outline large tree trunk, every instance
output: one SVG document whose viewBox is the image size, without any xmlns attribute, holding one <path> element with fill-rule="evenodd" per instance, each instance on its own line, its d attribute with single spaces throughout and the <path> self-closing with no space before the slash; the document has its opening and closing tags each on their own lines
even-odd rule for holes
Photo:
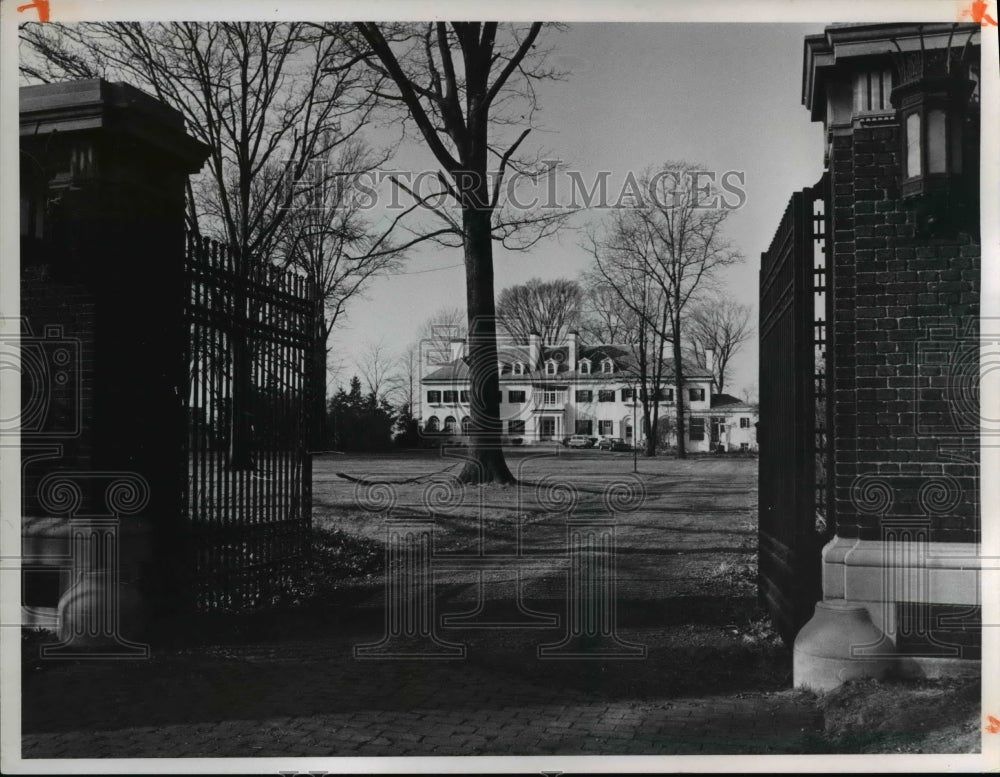
<svg viewBox="0 0 1000 777">
<path fill-rule="evenodd" d="M 474 484 L 485 483 L 513 483 L 515 479 L 507 466 L 501 446 L 502 430 L 499 409 L 499 378 L 497 370 L 496 321 L 495 310 L 490 211 L 485 208 L 465 207 L 463 211 L 464 243 L 467 289 L 470 400 L 471 418 L 469 459 L 459 476 L 461 482 Z"/>
<path fill-rule="evenodd" d="M 647 446 L 646 455 L 651 457 L 657 455 L 658 437 L 658 424 L 659 418 L 658 414 L 659 406 L 659 401 L 654 397 L 652 404 L 652 412 L 647 414 Z"/>
<path fill-rule="evenodd" d="M 677 399 L 676 405 L 677 415 L 677 458 L 686 458 L 685 422 L 684 415 L 684 396 L 682 356 L 682 350 L 680 334 L 680 323 L 675 315 L 673 325 L 673 354 Z"/>
</svg>

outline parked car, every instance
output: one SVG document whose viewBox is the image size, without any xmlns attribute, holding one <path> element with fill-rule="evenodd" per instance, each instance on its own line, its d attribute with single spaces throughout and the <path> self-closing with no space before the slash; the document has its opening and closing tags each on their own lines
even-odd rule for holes
<svg viewBox="0 0 1000 777">
<path fill-rule="evenodd" d="M 594 443 L 594 439 L 583 435 L 573 435 L 563 439 L 563 446 L 574 448 L 586 448 L 593 447 Z"/>
<path fill-rule="evenodd" d="M 599 441 L 598 446 L 599 449 L 611 451 L 626 451 L 631 450 L 631 446 L 622 438 L 604 437 Z"/>
</svg>

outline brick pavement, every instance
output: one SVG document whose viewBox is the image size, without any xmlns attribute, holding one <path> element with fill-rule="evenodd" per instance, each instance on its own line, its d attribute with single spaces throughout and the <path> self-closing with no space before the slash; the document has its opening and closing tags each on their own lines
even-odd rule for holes
<svg viewBox="0 0 1000 777">
<path fill-rule="evenodd" d="M 342 634 L 325 638 L 292 642 L 193 649 L 154 657 L 147 662 L 48 665 L 24 678 L 24 758 L 143 757 L 347 756 L 804 753 L 822 730 L 822 719 L 807 696 L 790 691 L 750 692 L 706 696 L 635 693 L 620 662 L 556 662 L 560 666 L 530 666 L 529 639 L 489 637 L 494 655 L 485 654 L 473 643 L 466 661 L 356 661 L 349 651 L 360 637 Z M 628 638 L 651 643 L 650 659 L 636 669 L 651 676 L 669 670 L 669 646 L 651 630 L 647 633 L 628 633 Z M 605 685 L 584 681 L 589 674 L 612 675 Z"/>
<path fill-rule="evenodd" d="M 532 755 L 609 754 L 781 754 L 806 752 L 811 738 L 820 732 L 823 723 L 811 705 L 789 694 L 775 694 L 767 697 L 682 699 L 663 704 L 627 703 L 503 707 L 495 711 L 418 708 L 409 711 L 383 710 L 370 717 L 353 712 L 133 727 L 112 730 L 48 732 L 23 735 L 22 745 L 24 758 L 325 756 Z"/>
</svg>

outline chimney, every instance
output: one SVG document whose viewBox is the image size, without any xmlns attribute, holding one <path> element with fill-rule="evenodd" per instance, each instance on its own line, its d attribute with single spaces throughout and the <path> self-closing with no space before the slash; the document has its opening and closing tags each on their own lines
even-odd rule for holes
<svg viewBox="0 0 1000 777">
<path fill-rule="evenodd" d="M 567 366 L 569 371 L 572 372 L 577 369 L 577 360 L 578 334 L 575 330 L 567 333 Z"/>
<path fill-rule="evenodd" d="M 714 376 L 715 358 L 715 353 L 713 348 L 706 348 L 704 352 L 705 358 L 705 368 L 707 372 Z"/>
<path fill-rule="evenodd" d="M 465 354 L 465 340 L 462 338 L 452 338 L 450 341 L 451 351 L 449 360 L 453 362 L 462 358 Z"/>
<path fill-rule="evenodd" d="M 528 370 L 534 372 L 538 369 L 541 352 L 541 336 L 536 332 L 529 333 L 529 361 Z"/>
</svg>

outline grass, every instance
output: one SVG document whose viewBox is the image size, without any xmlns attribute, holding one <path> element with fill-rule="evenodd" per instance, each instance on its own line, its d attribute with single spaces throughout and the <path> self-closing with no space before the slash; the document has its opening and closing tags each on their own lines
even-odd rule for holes
<svg viewBox="0 0 1000 777">
<path fill-rule="evenodd" d="M 308 560 L 291 581 L 274 592 L 270 602 L 272 607 L 299 607 L 308 608 L 326 605 L 336 600 L 348 580 L 356 584 L 372 581 L 384 571 L 385 549 L 381 542 L 365 537 L 354 536 L 343 530 L 314 526 L 309 536 L 310 552 Z"/>
</svg>

